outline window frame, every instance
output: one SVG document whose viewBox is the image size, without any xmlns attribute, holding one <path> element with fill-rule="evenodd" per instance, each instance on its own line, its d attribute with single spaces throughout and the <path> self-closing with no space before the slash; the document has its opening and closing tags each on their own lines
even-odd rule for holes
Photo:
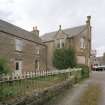
<svg viewBox="0 0 105 105">
<path fill-rule="evenodd" d="M 35 61 L 35 70 L 38 71 L 39 71 L 40 67 L 40 62 L 37 58 Z"/>
<path fill-rule="evenodd" d="M 85 49 L 85 40 L 82 36 L 80 39 L 80 47 L 81 49 Z"/>
<path fill-rule="evenodd" d="M 59 39 L 57 39 L 56 42 L 56 47 L 59 48 L 64 48 L 65 44 L 65 39 L 63 38 Z"/>
<path fill-rule="evenodd" d="M 21 71 L 22 70 L 22 61 L 15 61 L 15 69 L 16 71 Z M 17 64 L 18 64 L 18 67 L 17 67 Z M 18 68 L 18 69 L 17 68 Z"/>
<path fill-rule="evenodd" d="M 17 39 L 16 37 L 15 42 L 15 47 L 16 51 L 22 51 L 23 47 L 23 41 L 21 39 Z"/>
</svg>

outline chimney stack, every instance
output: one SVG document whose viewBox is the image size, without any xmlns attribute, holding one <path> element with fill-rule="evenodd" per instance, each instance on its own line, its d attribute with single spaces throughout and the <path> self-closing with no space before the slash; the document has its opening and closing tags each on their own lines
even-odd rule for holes
<svg viewBox="0 0 105 105">
<path fill-rule="evenodd" d="M 39 30 L 37 29 L 37 25 L 36 27 L 33 27 L 32 33 L 35 35 L 39 37 Z"/>
<path fill-rule="evenodd" d="M 90 25 L 91 17 L 92 16 L 87 16 L 87 19 L 86 24 Z"/>
<path fill-rule="evenodd" d="M 61 30 L 61 25 L 59 25 L 59 30 Z"/>
</svg>

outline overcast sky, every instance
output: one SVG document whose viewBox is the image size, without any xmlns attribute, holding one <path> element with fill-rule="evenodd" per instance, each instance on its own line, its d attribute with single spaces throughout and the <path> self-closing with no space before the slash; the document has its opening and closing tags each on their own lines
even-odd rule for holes
<svg viewBox="0 0 105 105">
<path fill-rule="evenodd" d="M 105 15 L 105 0 L 0 0 L 0 19 L 2 19 L 14 24 L 29 31 L 31 31 L 33 26 L 37 26 L 40 31 L 40 35 L 41 35 L 48 32 L 58 30 L 59 27 L 57 26 L 62 25 L 62 29 L 77 26 L 84 24 L 85 24 L 87 14 L 92 16 L 91 22 L 92 26 L 92 45 L 93 49 L 97 49 L 98 56 L 103 54 L 102 53 L 105 51 Z"/>
</svg>

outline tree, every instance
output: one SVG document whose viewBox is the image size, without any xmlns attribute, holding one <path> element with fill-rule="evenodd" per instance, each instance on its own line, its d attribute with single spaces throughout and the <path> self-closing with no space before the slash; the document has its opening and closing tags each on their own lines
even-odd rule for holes
<svg viewBox="0 0 105 105">
<path fill-rule="evenodd" d="M 4 74 L 2 73 L 6 74 L 10 71 L 7 60 L 3 58 L 0 58 L 0 74 Z"/>
<path fill-rule="evenodd" d="M 58 69 L 66 69 L 70 67 L 72 68 L 76 65 L 76 61 L 75 52 L 74 50 L 69 48 L 70 49 L 66 49 L 62 48 L 64 49 L 55 49 L 53 56 L 53 63 L 54 67 L 56 67 Z"/>
</svg>

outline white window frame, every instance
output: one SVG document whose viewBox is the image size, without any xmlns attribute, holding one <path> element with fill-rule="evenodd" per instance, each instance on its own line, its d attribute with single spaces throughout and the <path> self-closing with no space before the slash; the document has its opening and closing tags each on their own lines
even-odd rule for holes
<svg viewBox="0 0 105 105">
<path fill-rule="evenodd" d="M 18 39 L 15 39 L 15 44 L 17 52 L 18 51 L 22 51 L 23 45 L 23 44 L 22 40 Z"/>
<path fill-rule="evenodd" d="M 63 48 L 65 46 L 62 46 L 62 43 L 64 43 L 64 39 L 57 39 L 56 42 L 56 47 L 58 48 Z M 59 44 L 59 47 L 58 46 Z"/>
<path fill-rule="evenodd" d="M 81 38 L 80 39 L 80 48 L 84 49 L 85 47 L 85 41 L 83 37 Z"/>
<path fill-rule="evenodd" d="M 60 48 L 64 48 L 65 47 L 61 45 L 66 43 L 63 42 L 65 42 L 64 39 L 60 39 Z"/>
<path fill-rule="evenodd" d="M 16 68 L 16 63 L 20 64 L 19 65 L 19 69 L 15 71 L 21 71 L 22 69 L 22 61 L 15 61 L 15 70 Z"/>
<path fill-rule="evenodd" d="M 37 60 L 35 61 L 35 68 L 38 72 L 40 68 L 40 62 L 41 61 Z M 37 65 L 36 62 L 36 61 L 37 61 Z M 36 67 L 37 66 L 37 69 Z"/>
<path fill-rule="evenodd" d="M 60 48 L 62 48 L 62 39 L 59 40 L 60 44 Z"/>
<path fill-rule="evenodd" d="M 21 75 L 22 74 L 22 70 L 23 66 L 22 65 L 22 61 L 15 61 L 15 72 L 14 70 L 15 75 Z M 19 63 L 19 69 L 17 71 L 16 68 L 16 63 Z"/>
</svg>

